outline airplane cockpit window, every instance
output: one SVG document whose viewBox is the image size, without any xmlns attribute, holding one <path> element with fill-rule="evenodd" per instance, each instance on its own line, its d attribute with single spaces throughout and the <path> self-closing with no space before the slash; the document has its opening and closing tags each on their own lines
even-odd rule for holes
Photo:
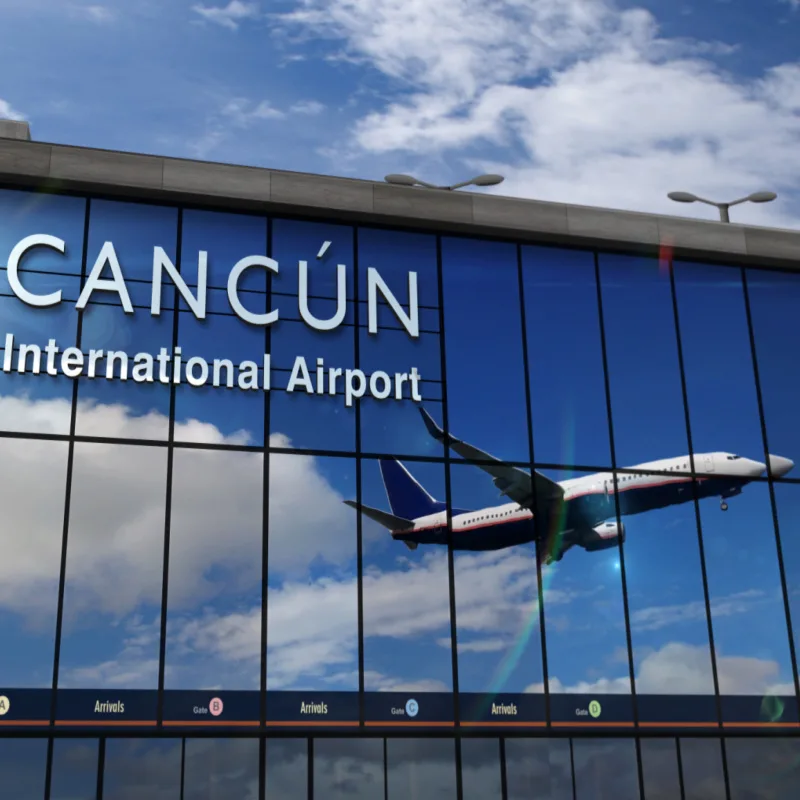
<svg viewBox="0 0 800 800">
<path fill-rule="evenodd" d="M 725 458 L 727 458 L 727 460 L 737 460 L 741 458 L 741 456 L 737 455 L 729 455 Z"/>
</svg>

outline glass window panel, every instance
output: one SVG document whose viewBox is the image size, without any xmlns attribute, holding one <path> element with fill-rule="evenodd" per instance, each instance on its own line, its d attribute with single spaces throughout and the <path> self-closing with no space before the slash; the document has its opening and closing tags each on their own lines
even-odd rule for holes
<svg viewBox="0 0 800 800">
<path fill-rule="evenodd" d="M 419 304 L 431 308 L 439 308 L 438 279 L 436 260 L 436 237 L 430 234 L 414 233 L 373 228 L 358 228 L 359 261 L 359 296 L 362 301 L 367 301 L 367 268 L 375 268 L 403 307 L 408 297 L 408 273 L 416 272 Z M 385 303 L 379 313 L 379 324 L 383 324 L 386 319 L 396 319 Z"/>
<path fill-rule="evenodd" d="M 431 382 L 441 380 L 441 348 L 439 335 L 434 333 L 420 333 L 419 337 L 412 337 L 406 329 L 394 330 L 381 327 L 389 322 L 397 323 L 395 315 L 387 309 L 379 308 L 378 315 L 381 326 L 375 334 L 368 333 L 368 307 L 362 303 L 359 309 L 360 341 L 359 366 L 369 375 L 381 370 L 390 376 L 387 399 L 380 400 L 367 394 L 361 402 L 361 448 L 363 452 L 429 456 L 442 454 L 442 447 L 428 435 L 419 417 L 419 403 L 423 404 L 441 421 L 441 387 Z M 359 286 L 360 299 L 367 299 L 366 269 L 371 266 L 377 269 L 402 308 L 409 309 L 408 274 L 413 270 L 417 275 L 419 303 L 438 308 L 438 285 L 435 237 L 377 230 L 359 230 L 359 262 L 362 273 Z M 403 399 L 397 400 L 398 389 Z"/>
<path fill-rule="evenodd" d="M 203 689 L 208 688 L 257 690 L 260 686 L 261 620 L 261 577 L 263 526 L 263 454 L 253 453 L 177 449 L 174 454 L 169 563 L 169 582 L 166 683 L 168 689 Z"/>
<path fill-rule="evenodd" d="M 499 739 L 481 739 L 461 738 L 461 747 L 462 781 L 463 800 L 502 800 L 502 786 Z"/>
<path fill-rule="evenodd" d="M 361 452 L 366 453 L 383 453 L 400 456 L 417 457 L 444 457 L 443 445 L 429 434 L 420 416 L 420 404 L 409 400 L 397 401 L 392 399 L 378 400 L 372 397 L 365 397 L 360 401 L 361 415 Z M 440 427 L 443 423 L 442 402 L 432 399 L 433 393 L 427 385 L 419 392 L 424 401 L 422 406 Z"/>
<path fill-rule="evenodd" d="M 263 328 L 250 325 L 232 315 L 210 315 L 204 320 L 198 320 L 191 312 L 182 312 L 179 317 L 178 338 L 182 360 L 182 382 L 176 389 L 176 441 L 189 441 L 216 444 L 222 441 L 262 446 L 264 441 L 266 391 L 264 373 L 266 347 L 266 335 Z M 241 388 L 240 379 L 252 374 L 245 370 L 252 370 L 256 380 L 256 387 Z M 204 385 L 198 386 L 188 383 L 190 364 L 194 380 L 206 379 Z"/>
<path fill-rule="evenodd" d="M 639 697 L 638 704 L 642 721 L 701 722 L 716 723 L 716 709 L 711 656 L 692 478 L 668 469 L 672 462 L 664 462 L 663 473 L 617 473 L 617 499 L 625 536 L 624 555 L 637 695 L 708 695 L 707 702 L 692 698 L 665 700 Z"/>
<path fill-rule="evenodd" d="M 272 276 L 273 308 L 289 308 L 297 305 L 297 297 L 299 290 L 299 261 L 306 261 L 308 265 L 308 293 L 310 297 L 337 298 L 337 267 L 340 263 L 346 266 L 347 297 L 353 299 L 354 292 L 353 228 L 349 226 L 273 218 L 272 226 L 272 256 L 279 264 L 280 273 Z M 321 259 L 317 257 L 326 241 L 331 243 L 323 253 Z"/>
<path fill-rule="evenodd" d="M 261 389 L 243 391 L 236 388 L 205 386 L 197 387 L 184 385 L 177 388 L 175 407 L 176 420 L 174 434 L 175 441 L 210 444 L 245 445 L 253 447 L 263 447 L 264 437 L 266 395 Z M 220 367 L 221 375 L 225 375 L 225 367 Z M 210 375 L 214 365 L 209 364 Z M 263 373 L 259 373 L 259 383 L 262 379 Z"/>
<path fill-rule="evenodd" d="M 133 381 L 134 360 L 137 353 L 148 353 L 155 359 L 163 347 L 171 354 L 173 335 L 173 312 L 165 311 L 157 318 L 146 314 L 127 315 L 112 306 L 90 305 L 84 313 L 80 347 L 88 356 L 91 349 L 99 350 L 103 356 L 96 361 L 96 378 L 80 378 L 75 432 L 79 435 L 137 439 L 167 439 L 169 422 L 171 366 L 165 371 L 166 384 L 160 380 L 161 372 L 159 362 L 154 362 L 152 383 Z M 110 353 L 120 354 L 109 357 Z"/>
<path fill-rule="evenodd" d="M 314 796 L 328 800 L 384 800 L 384 748 L 382 739 L 315 739 L 314 744 Z"/>
<path fill-rule="evenodd" d="M 619 466 L 631 466 L 688 453 L 685 417 L 669 269 L 661 267 L 658 259 L 599 255 L 600 274 L 616 460 Z"/>
<path fill-rule="evenodd" d="M 456 797 L 455 742 L 451 739 L 387 739 L 387 773 L 388 793 L 387 800 L 449 800 Z"/>
<path fill-rule="evenodd" d="M 764 454 L 741 272 L 734 268 L 676 262 L 674 269 L 681 339 L 696 470 L 704 474 L 713 468 L 715 473 L 737 474 L 740 467 L 753 465 L 726 459 L 729 454 L 763 463 Z M 713 462 L 705 457 L 713 453 Z"/>
<path fill-rule="evenodd" d="M 516 246 L 509 244 L 476 240 L 445 238 L 442 243 L 443 287 L 444 291 L 448 395 L 448 421 L 452 433 L 486 450 L 496 457 L 519 461 L 530 462 L 523 348 L 523 334 L 519 297 L 519 275 Z"/>
<path fill-rule="evenodd" d="M 438 536 L 440 543 L 422 543 L 415 549 L 408 549 L 401 538 L 394 539 L 388 530 L 362 514 L 365 689 L 371 691 L 452 692 L 452 671 L 448 561 L 445 528 L 431 532 L 431 537 Z M 440 503 L 445 496 L 444 468 L 441 464 L 406 462 L 401 466 L 393 458 L 382 462 L 364 459 L 362 463 L 362 504 L 405 518 L 424 515 L 419 513 L 436 507 L 427 495 L 415 488 L 415 482 Z"/>
<path fill-rule="evenodd" d="M 181 739 L 143 739 L 107 738 L 105 749 L 103 784 L 103 800 L 139 800 L 144 797 L 150 800 L 181 800 Z"/>
<path fill-rule="evenodd" d="M 77 443 L 74 450 L 59 682 L 63 688 L 96 688 L 157 689 L 158 679 L 167 452 L 165 448 Z"/>
<path fill-rule="evenodd" d="M 274 373 L 273 385 L 284 388 L 288 385 L 297 357 L 302 355 L 316 387 L 318 359 L 322 359 L 324 368 L 354 369 L 355 365 L 355 353 L 354 324 L 343 324 L 334 330 L 321 332 L 312 328 L 302 321 L 282 320 L 272 329 L 270 346 L 272 369 Z M 343 392 L 344 386 L 343 379 L 339 376 L 334 386 L 334 391 Z M 325 391 L 329 392 L 330 380 L 330 373 L 325 372 Z"/>
<path fill-rule="evenodd" d="M 15 800 L 42 800 L 44 794 L 47 754 L 47 740 L 43 738 L 35 738 L 17 739 L 0 736 L 0 772 L 4 794 Z"/>
<path fill-rule="evenodd" d="M 543 536 L 540 552 L 546 565 L 543 569 L 544 604 L 546 623 L 548 669 L 551 694 L 630 694 L 630 681 L 619 556 L 618 540 L 604 529 L 604 520 L 616 522 L 613 499 L 606 498 L 603 483 L 611 478 L 609 473 L 559 472 L 548 470 L 542 473 L 563 486 L 567 502 L 540 509 L 536 535 Z M 625 701 L 620 707 L 621 721 L 629 721 L 629 704 Z M 596 529 L 607 535 L 604 540 Z"/>
<path fill-rule="evenodd" d="M 82 198 L 8 189 L 1 189 L 0 194 L 0 217 L 3 221 L 0 231 L 0 265 L 6 266 L 8 256 L 15 245 L 30 235 L 46 233 L 64 240 L 66 249 L 63 254 L 49 247 L 37 247 L 28 251 L 21 264 L 24 272 L 43 271 L 76 275 L 80 275 L 85 220 L 86 200 Z M 33 290 L 23 278 L 23 285 Z"/>
<path fill-rule="evenodd" d="M 644 791 L 645 800 L 680 800 L 681 796 L 680 781 L 677 758 L 676 739 L 643 739 L 640 742 Z"/>
<path fill-rule="evenodd" d="M 279 389 L 273 389 L 270 394 L 270 429 L 269 446 L 279 448 L 328 450 L 352 453 L 355 449 L 355 406 L 346 407 L 343 393 L 335 396 L 310 395 L 303 391 L 286 392 Z"/>
<path fill-rule="evenodd" d="M 267 221 L 265 217 L 236 213 L 229 213 L 192 209 L 187 209 L 183 211 L 181 275 L 188 285 L 197 286 L 198 255 L 201 250 L 207 254 L 207 286 L 226 289 L 230 271 L 239 260 L 249 255 L 266 255 L 267 233 Z M 252 268 L 245 271 L 238 284 L 240 290 L 267 292 L 267 271 L 262 268 Z M 165 279 L 163 285 L 170 285 L 169 281 Z"/>
<path fill-rule="evenodd" d="M 50 800 L 95 800 L 97 794 L 98 768 L 98 741 L 94 739 L 54 739 L 53 746 Z"/>
<path fill-rule="evenodd" d="M 230 313 L 221 313 L 209 314 L 203 319 L 199 319 L 190 311 L 182 311 L 179 315 L 178 344 L 182 347 L 184 363 L 192 356 L 202 357 L 209 361 L 216 359 L 230 359 L 236 364 L 246 359 L 255 361 L 261 368 L 265 349 L 265 327 L 250 324 Z M 254 295 L 261 298 L 262 308 L 255 308 L 252 303 L 249 309 L 255 312 L 263 312 L 264 298 L 260 295 Z M 224 295 L 224 291 L 213 289 L 208 291 L 211 296 Z"/>
<path fill-rule="evenodd" d="M 416 368 L 421 381 L 441 381 L 441 354 L 438 334 L 422 333 L 416 338 L 410 337 L 407 332 L 380 328 L 376 334 L 369 334 L 362 318 L 360 332 L 360 344 L 359 367 L 369 375 L 377 371 L 383 371 L 392 375 L 396 373 L 404 373 L 410 376 L 412 369 Z M 413 388 L 409 380 L 402 388 L 404 397 L 411 397 Z"/>
<path fill-rule="evenodd" d="M 725 800 L 726 796 L 722 759 L 721 743 L 719 739 L 705 738 L 681 738 L 679 742 L 685 800 Z"/>
<path fill-rule="evenodd" d="M 285 689 L 358 691 L 357 521 L 356 512 L 344 505 L 344 500 L 355 500 L 357 495 L 354 459 L 271 453 L 269 468 L 269 553 L 267 633 L 267 685 L 269 689 Z"/>
<path fill-rule="evenodd" d="M 265 800 L 308 800 L 308 748 L 306 739 L 291 739 L 267 738 L 265 754 Z"/>
<path fill-rule="evenodd" d="M 575 800 L 617 800 L 624 797 L 636 800 L 640 797 L 639 788 L 636 749 L 634 739 L 617 739 L 609 738 L 604 740 L 573 739 L 573 757 L 575 780 Z"/>
<path fill-rule="evenodd" d="M 346 370 L 355 368 L 355 326 L 343 325 L 331 331 L 317 331 L 300 322 L 280 321 L 271 332 L 270 351 L 272 355 L 272 390 L 270 394 L 270 442 L 273 446 L 312 449 L 354 451 L 355 447 L 355 399 L 346 397 Z"/>
<path fill-rule="evenodd" d="M 68 302 L 51 308 L 32 308 L 16 298 L 0 297 L 0 327 L 2 331 L 0 359 L 9 361 L 9 372 L 0 372 L 0 403 L 3 407 L 0 416 L 0 428 L 9 431 L 68 434 L 70 425 L 72 392 L 72 380 L 62 374 L 60 353 L 65 349 L 75 345 L 78 316 Z M 31 275 L 28 281 L 30 291 L 49 292 L 59 288 L 66 293 L 70 288 L 77 292 L 78 278 Z M 12 350 L 6 355 L 7 335 L 11 335 Z M 48 349 L 51 338 L 55 343 L 55 349 Z M 48 374 L 48 370 L 57 371 L 56 375 Z M 34 375 L 38 363 L 39 373 Z"/>
<path fill-rule="evenodd" d="M 47 338 L 54 337 L 61 348 L 74 344 L 77 325 L 78 315 L 74 307 L 80 294 L 80 278 L 76 276 L 64 276 L 42 273 L 32 273 L 25 278 L 25 288 L 32 293 L 45 295 L 58 291 L 62 292 L 62 302 L 55 306 L 33 307 L 28 305 L 14 295 L 8 281 L 7 269 L 0 269 L 0 313 L 3 325 L 3 338 L 0 343 L 4 345 L 6 333 L 13 333 L 16 346 L 21 342 L 45 346 Z"/>
<path fill-rule="evenodd" d="M 543 463 L 610 466 L 607 413 L 594 259 L 592 252 L 536 247 L 523 247 L 523 281 L 535 459 Z"/>
<path fill-rule="evenodd" d="M 178 210 L 171 207 L 105 200 L 92 200 L 90 212 L 89 236 L 86 271 L 89 275 L 105 242 L 112 241 L 129 292 L 142 292 L 140 299 L 150 305 L 149 295 L 152 277 L 154 248 L 161 247 L 175 265 L 176 255 Z M 118 293 L 97 290 L 92 296 L 93 301 L 119 303 Z M 111 272 L 107 264 L 101 277 L 110 278 Z M 139 286 L 130 282 L 139 280 L 148 284 Z M 138 311 L 137 314 L 147 315 L 147 311 Z"/>
<path fill-rule="evenodd" d="M 789 800 L 800 795 L 800 740 L 785 738 L 728 738 L 724 741 L 726 749 L 730 791 L 730 800 L 749 800 L 754 797 L 763 800 Z"/>
<path fill-rule="evenodd" d="M 539 796 L 548 800 L 573 800 L 572 775 L 570 744 L 569 739 L 523 738 L 505 739 L 505 755 L 507 794 L 507 800 L 527 800 Z"/>
<path fill-rule="evenodd" d="M 0 685 L 10 688 L 48 688 L 52 685 L 54 644 L 63 533 L 67 456 L 67 442 L 5 438 L 0 440 L 0 466 L 3 472 L 0 482 L 0 505 L 3 509 L 4 521 L 0 534 L 0 634 L 4 646 L 0 650 Z"/>
<path fill-rule="evenodd" d="M 778 565 L 771 503 L 767 483 L 752 483 L 744 487 L 741 496 L 730 499 L 730 512 L 722 513 L 716 498 L 700 501 L 702 532 L 705 549 L 720 690 L 722 695 L 795 695 L 785 614 Z M 698 484 L 698 492 L 715 493 L 713 479 Z"/>
<path fill-rule="evenodd" d="M 248 800 L 258 797 L 259 785 L 259 743 L 257 738 L 187 739 L 185 746 L 184 785 L 183 800 Z"/>
<path fill-rule="evenodd" d="M 536 565 L 536 529 L 530 514 L 506 497 L 500 497 L 491 477 L 478 465 L 459 462 L 451 465 L 451 488 L 457 635 L 459 655 L 459 688 L 461 692 L 502 693 L 524 693 L 532 684 L 542 684 L 541 636 Z"/>
<path fill-rule="evenodd" d="M 800 383 L 797 376 L 794 320 L 800 303 L 800 277 L 796 274 L 751 269 L 746 271 L 746 278 L 768 441 L 771 452 L 797 462 L 800 457 L 800 429 L 796 423 L 796 411 L 800 402 Z M 787 473 L 791 477 L 797 477 L 797 472 L 783 472 L 790 465 L 784 464 L 772 469 L 776 476 Z"/>
<path fill-rule="evenodd" d="M 784 568 L 795 647 L 800 650 L 800 590 L 800 539 L 798 535 L 800 531 L 800 486 L 795 484 L 775 483 L 774 490 Z"/>
</svg>

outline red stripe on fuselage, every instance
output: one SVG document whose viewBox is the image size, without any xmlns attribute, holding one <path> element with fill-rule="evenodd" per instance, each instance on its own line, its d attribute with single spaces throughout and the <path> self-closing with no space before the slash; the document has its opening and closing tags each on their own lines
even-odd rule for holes
<svg viewBox="0 0 800 800">
<path fill-rule="evenodd" d="M 614 493 L 618 494 L 637 489 L 649 489 L 676 484 L 692 482 L 693 478 L 690 476 L 664 480 L 654 483 L 617 487 L 616 490 L 610 488 L 608 494 L 610 498 Z M 531 511 L 528 517 L 504 519 L 482 522 L 478 524 L 461 527 L 453 528 L 454 533 L 465 531 L 469 531 L 511 523 L 525 521 L 534 517 Z M 436 530 L 446 527 L 446 521 L 441 524 L 429 525 L 405 531 L 391 532 L 393 538 L 401 538 L 421 532 Z M 605 494 L 604 490 L 593 490 L 570 496 L 564 502 L 569 503 L 577 499 L 588 496 Z M 700 483 L 711 478 L 707 476 L 694 478 Z"/>
</svg>

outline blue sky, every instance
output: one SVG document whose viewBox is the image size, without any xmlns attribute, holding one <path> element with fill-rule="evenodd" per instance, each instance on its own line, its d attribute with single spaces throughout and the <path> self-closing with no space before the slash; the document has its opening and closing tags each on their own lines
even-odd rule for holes
<svg viewBox="0 0 800 800">
<path fill-rule="evenodd" d="M 0 114 L 28 119 L 38 140 L 378 179 L 389 172 L 408 171 L 432 181 L 451 182 L 482 170 L 500 171 L 508 180 L 492 191 L 526 197 L 715 218 L 708 206 L 675 206 L 665 193 L 679 188 L 726 201 L 765 187 L 779 192 L 778 203 L 736 208 L 733 219 L 795 228 L 800 215 L 798 177 L 791 168 L 800 136 L 800 64 L 797 59 L 800 12 L 797 0 L 699 0 L 627 2 L 608 0 L 540 0 L 522 5 L 510 1 L 448 0 L 434 4 L 386 0 L 167 0 L 159 2 L 0 0 Z"/>
<path fill-rule="evenodd" d="M 182 386 L 176 391 L 175 441 L 199 446 L 176 451 L 173 468 L 166 667 L 166 688 L 257 689 L 260 676 L 262 508 L 269 502 L 268 686 L 272 689 L 357 690 L 357 516 L 341 502 L 357 496 L 357 461 L 350 455 L 360 434 L 362 503 L 387 508 L 376 456 L 398 455 L 434 497 L 446 500 L 445 465 L 428 459 L 443 456 L 410 400 L 363 402 L 360 419 L 337 398 L 286 394 L 277 379 L 267 416 L 263 393 Z M 368 266 L 375 266 L 403 302 L 410 268 L 418 272 L 424 331 L 413 345 L 384 307 L 377 336 L 347 324 L 330 333 L 312 333 L 297 321 L 296 264 L 309 258 L 315 314 L 331 313 L 334 265 L 346 264 L 349 287 L 355 284 L 352 228 L 276 219 L 272 226 L 273 253 L 281 265 L 272 305 L 283 313 L 268 335 L 276 376 L 300 352 L 345 367 L 358 357 L 367 370 L 421 370 L 425 408 L 442 423 L 440 301 L 443 305 L 449 423 L 454 434 L 503 459 L 529 466 L 528 412 L 536 458 L 556 481 L 612 467 L 595 267 L 591 253 L 540 247 L 522 247 L 523 325 L 515 247 L 507 243 L 444 238 L 441 299 L 437 285 L 435 237 L 376 230 L 358 232 L 359 287 Z M 71 687 L 157 688 L 167 458 L 165 448 L 116 444 L 117 439 L 167 440 L 169 393 L 164 386 L 80 379 L 77 433 L 111 440 L 75 445 L 60 682 Z M 602 254 L 598 263 L 616 455 L 620 466 L 686 454 L 688 447 L 669 274 L 655 260 Z M 794 693 L 768 486 L 756 482 L 722 512 L 715 498 L 699 503 L 720 684 L 726 694 Z M 0 672 L 11 685 L 49 685 L 64 505 L 67 448 L 63 441 L 0 439 L 3 505 L 8 515 L 0 587 L 0 632 L 17 646 L 4 649 Z M 691 504 L 629 518 L 624 552 L 637 692 L 702 695 L 711 691 L 710 652 L 695 515 Z M 725 451 L 764 461 L 741 269 L 675 264 L 675 286 L 694 452 Z M 365 683 L 368 690 L 447 691 L 453 687 L 446 552 L 424 546 L 411 553 L 366 519 L 363 523 Z M 543 671 L 533 549 L 521 547 L 485 554 L 457 553 L 454 561 L 460 688 L 464 691 L 541 691 Z M 548 676 L 555 691 L 609 693 L 630 692 L 619 552 L 588 553 L 575 548 L 544 574 Z M 135 307 L 132 315 L 98 292 L 83 317 L 81 346 L 152 351 L 172 341 L 176 311 L 166 288 L 161 317 L 151 318 L 145 268 L 155 245 L 177 252 L 176 210 L 93 200 L 87 250 L 90 265 L 104 240 L 114 241 Z M 4 289 L 2 327 L 29 344 L 53 335 L 63 349 L 76 335 L 76 253 L 82 252 L 82 201 L 5 191 L 0 204 L 16 211 L 0 230 L 0 258 L 31 230 L 54 232 L 67 240 L 67 255 L 41 253 L 26 266 L 24 284 L 37 291 L 63 288 L 65 301 L 53 311 L 28 308 Z M 800 460 L 790 300 L 800 291 L 792 275 L 754 270 L 746 273 L 770 452 Z M 208 253 L 211 296 L 237 258 L 266 249 L 266 218 L 185 212 L 180 270 L 191 285 L 200 248 Z M 4 431 L 61 433 L 69 431 L 71 386 L 64 378 L 2 374 L 0 414 Z M 268 337 L 228 312 L 224 298 L 209 300 L 213 313 L 201 323 L 181 301 L 176 331 L 186 357 L 260 359 Z M 787 583 L 796 586 L 800 568 L 795 532 L 800 518 L 800 484 L 787 483 L 775 489 Z M 454 506 L 474 509 L 501 501 L 489 478 L 474 465 L 453 463 L 449 480 Z M 252 311 L 267 305 L 255 270 L 243 295 Z M 270 457 L 266 496 L 262 444 L 286 450 Z M 315 260 L 321 241 L 331 241 L 330 258 Z M 201 447 L 218 444 L 237 445 L 236 452 Z M 531 406 L 523 374 L 527 351 Z M 798 628 L 794 591 L 789 601 Z"/>
</svg>

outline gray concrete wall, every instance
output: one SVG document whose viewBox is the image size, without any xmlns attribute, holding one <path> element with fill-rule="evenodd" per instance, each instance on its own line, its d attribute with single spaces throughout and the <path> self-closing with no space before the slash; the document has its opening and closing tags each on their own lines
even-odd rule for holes
<svg viewBox="0 0 800 800">
<path fill-rule="evenodd" d="M 212 207 L 290 213 L 309 217 L 399 225 L 457 233 L 470 232 L 526 241 L 597 246 L 634 252 L 656 252 L 661 245 L 670 245 L 677 257 L 800 268 L 800 232 L 572 205 L 518 199 L 467 191 L 451 192 L 392 186 L 385 183 L 25 141 L 0 137 L 0 184 L 84 191 L 117 197 L 135 197 L 170 202 L 183 202 Z"/>
</svg>

